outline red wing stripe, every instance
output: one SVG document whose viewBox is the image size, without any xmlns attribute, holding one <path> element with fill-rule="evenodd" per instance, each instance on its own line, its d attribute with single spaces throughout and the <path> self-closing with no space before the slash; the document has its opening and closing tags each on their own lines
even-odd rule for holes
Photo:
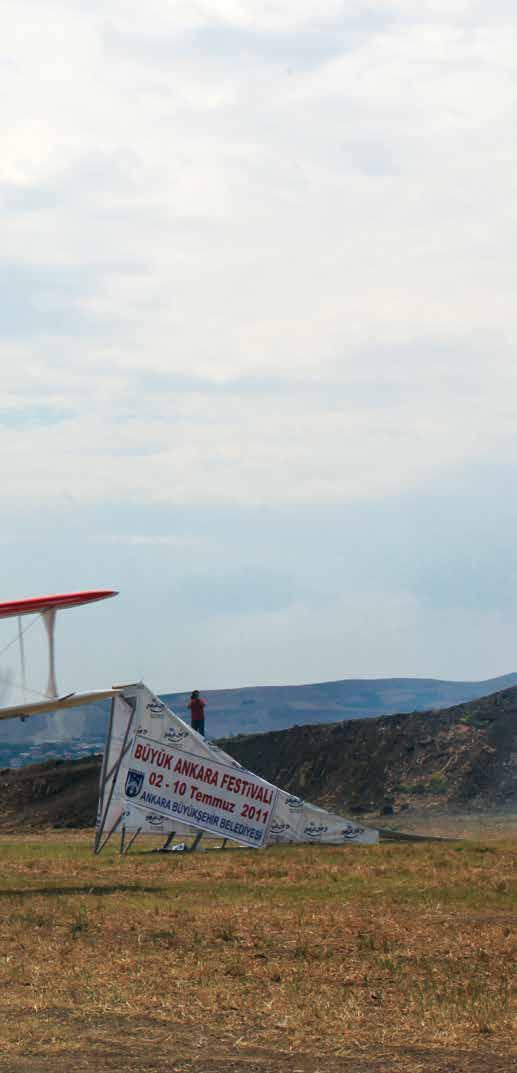
<svg viewBox="0 0 517 1073">
<path fill-rule="evenodd" d="M 90 590 L 86 591 L 61 594 L 57 594 L 4 602 L 0 602 L 0 618 L 39 613 L 53 609 L 63 609 L 82 605 L 88 603 L 112 597 L 118 594 L 115 590 Z"/>
</svg>

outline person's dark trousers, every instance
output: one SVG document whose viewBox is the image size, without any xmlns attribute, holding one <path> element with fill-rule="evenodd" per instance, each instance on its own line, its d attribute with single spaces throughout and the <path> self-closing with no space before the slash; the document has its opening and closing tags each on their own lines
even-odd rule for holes
<svg viewBox="0 0 517 1073">
<path fill-rule="evenodd" d="M 204 737 L 205 732 L 204 727 L 204 718 L 200 720 L 192 720 L 192 729 Z"/>
</svg>

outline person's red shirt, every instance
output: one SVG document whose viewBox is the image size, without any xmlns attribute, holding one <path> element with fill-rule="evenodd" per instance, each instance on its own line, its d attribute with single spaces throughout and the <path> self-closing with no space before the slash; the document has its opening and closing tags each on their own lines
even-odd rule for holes
<svg viewBox="0 0 517 1073">
<path fill-rule="evenodd" d="M 190 710 L 192 723 L 199 722 L 204 719 L 204 712 L 206 701 L 200 697 L 198 698 L 191 698 L 188 705 Z"/>
</svg>

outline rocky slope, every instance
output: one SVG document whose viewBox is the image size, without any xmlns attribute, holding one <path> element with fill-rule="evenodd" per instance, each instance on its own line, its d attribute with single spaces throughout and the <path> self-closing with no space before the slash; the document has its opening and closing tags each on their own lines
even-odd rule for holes
<svg viewBox="0 0 517 1073">
<path fill-rule="evenodd" d="M 231 738 L 220 743 L 245 766 L 291 792 L 326 807 L 347 813 L 375 812 L 430 808 L 471 810 L 497 808 L 517 809 L 517 687 L 445 710 L 403 714 L 324 725 L 309 725 L 263 734 Z M 0 772 L 0 828 L 85 827 L 95 823 L 100 756 L 73 762 L 53 762 Z"/>
<path fill-rule="evenodd" d="M 52 760 L 18 769 L 5 769 L 0 772 L 0 829 L 36 829 L 48 827 L 80 828 L 94 826 L 96 818 L 98 787 L 101 763 L 101 756 L 95 756 L 82 760 L 68 761 Z"/>
<path fill-rule="evenodd" d="M 517 689 L 513 688 L 475 701 L 439 711 L 401 714 L 374 719 L 357 720 L 326 726 L 302 726 L 283 731 L 231 739 L 221 744 L 245 766 L 291 792 L 328 807 L 358 812 L 392 806 L 397 811 L 407 806 L 437 805 L 475 808 L 517 807 Z"/>
</svg>

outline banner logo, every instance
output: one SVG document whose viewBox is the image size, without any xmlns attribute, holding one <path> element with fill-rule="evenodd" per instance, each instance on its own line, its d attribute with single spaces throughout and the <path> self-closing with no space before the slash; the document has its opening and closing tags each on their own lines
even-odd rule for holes
<svg viewBox="0 0 517 1073">
<path fill-rule="evenodd" d="M 304 828 L 304 833 L 308 838 L 316 840 L 320 840 L 324 834 L 328 831 L 328 827 L 324 825 L 317 825 L 312 822 Z"/>
<path fill-rule="evenodd" d="M 150 814 L 146 815 L 145 819 L 148 824 L 155 827 L 163 827 L 163 817 L 154 813 Z"/>
<path fill-rule="evenodd" d="M 176 730 L 171 727 L 164 735 L 164 740 L 177 745 L 186 738 L 190 735 L 188 730 Z"/>
<path fill-rule="evenodd" d="M 271 824 L 270 831 L 270 835 L 274 836 L 279 835 L 290 829 L 290 824 L 277 821 Z"/>
<path fill-rule="evenodd" d="M 343 840 L 353 839 L 357 837 L 364 833 L 364 828 L 349 823 L 340 831 Z"/>
<path fill-rule="evenodd" d="M 294 810 L 303 808 L 304 802 L 300 797 L 295 796 L 291 796 L 286 799 L 285 803 L 289 808 Z"/>
<path fill-rule="evenodd" d="M 146 710 L 150 712 L 154 716 L 163 716 L 164 711 L 166 706 L 161 702 L 155 698 L 146 705 Z"/>
<path fill-rule="evenodd" d="M 129 769 L 126 779 L 125 788 L 125 795 L 130 798 L 134 798 L 138 797 L 142 789 L 144 778 L 144 772 L 133 769 Z"/>
</svg>

